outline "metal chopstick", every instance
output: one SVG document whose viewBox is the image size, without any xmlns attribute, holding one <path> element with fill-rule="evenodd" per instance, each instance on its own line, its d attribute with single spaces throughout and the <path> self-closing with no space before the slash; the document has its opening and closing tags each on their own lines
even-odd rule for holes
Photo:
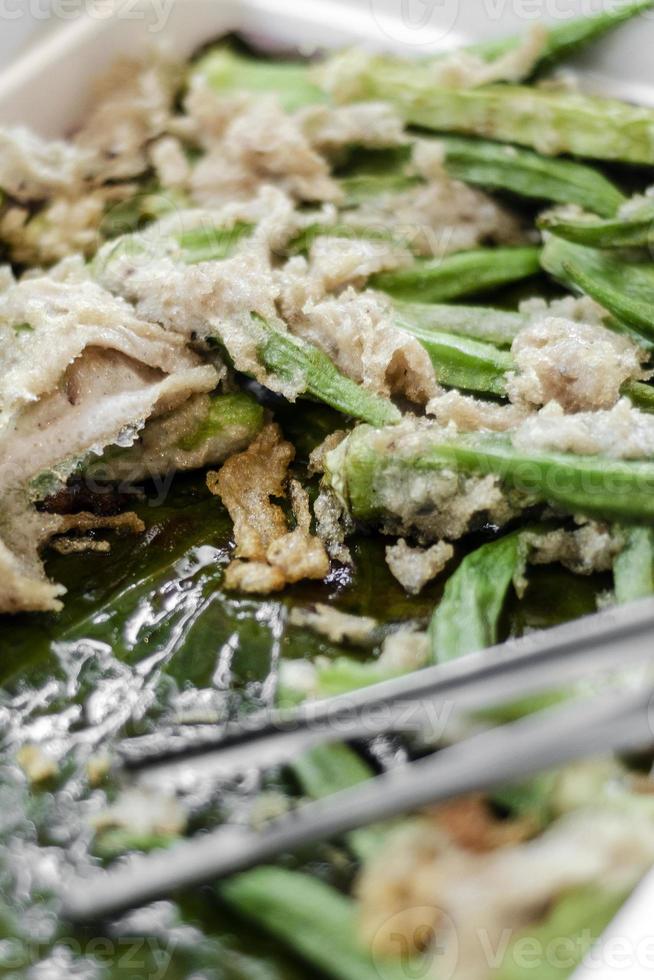
<svg viewBox="0 0 654 980">
<path fill-rule="evenodd" d="M 431 756 L 370 780 L 359 787 L 298 808 L 260 832 L 245 827 L 226 827 L 181 843 L 169 850 L 133 859 L 117 869 L 73 881 L 64 892 L 64 915 L 78 923 L 96 920 L 169 894 L 179 888 L 214 881 L 266 861 L 283 852 L 407 812 L 473 790 L 486 790 L 591 753 L 634 750 L 653 743 L 651 688 L 595 697 L 560 708 L 550 709 L 464 740 Z"/>
<path fill-rule="evenodd" d="M 562 626 L 523 637 L 453 662 L 428 668 L 339 697 L 308 704 L 293 712 L 276 711 L 255 715 L 243 722 L 226 726 L 217 736 L 165 750 L 125 756 L 123 762 L 143 781 L 177 785 L 193 779 L 195 775 L 228 777 L 251 768 L 262 769 L 285 762 L 311 747 L 327 741 L 369 739 L 383 733 L 418 731 L 442 735 L 443 721 L 461 712 L 486 709 L 582 679 L 597 679 L 606 671 L 620 670 L 641 661 L 654 658 L 654 600 L 648 599 L 625 606 L 611 609 Z"/>
</svg>

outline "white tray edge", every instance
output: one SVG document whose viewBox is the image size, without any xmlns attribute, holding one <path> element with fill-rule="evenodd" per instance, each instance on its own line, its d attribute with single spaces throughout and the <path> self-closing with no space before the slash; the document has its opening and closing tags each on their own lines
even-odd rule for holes
<svg viewBox="0 0 654 980">
<path fill-rule="evenodd" d="M 81 118 L 93 80 L 120 55 L 135 53 L 154 42 L 168 44 L 184 58 L 203 43 L 230 31 L 241 30 L 283 45 L 305 48 L 336 47 L 360 42 L 376 48 L 402 49 L 402 27 L 395 28 L 397 3 L 380 1 L 372 17 L 370 0 L 305 0 L 300 4 L 291 0 L 176 0 L 163 30 L 154 33 L 152 5 L 143 3 L 143 20 L 100 19 L 87 15 L 61 26 L 0 72 L 0 124 L 26 124 L 49 138 L 67 134 Z M 596 45 L 593 53 L 578 61 L 586 85 L 646 104 L 654 105 L 654 79 L 651 74 L 651 52 L 654 48 L 654 20 L 622 28 L 619 36 Z M 654 877 L 650 875 L 623 907 L 601 941 L 608 950 L 615 939 L 630 951 L 654 947 L 651 907 L 654 902 Z M 624 962 L 615 967 L 592 958 L 574 973 L 574 980 L 622 980 L 627 974 L 631 980 L 651 979 L 654 956 L 650 953 L 647 967 L 633 961 L 626 974 Z M 452 31 L 445 37 L 447 48 L 462 42 L 470 34 Z M 479 20 L 481 36 L 497 33 L 494 26 Z M 638 56 L 626 63 L 624 52 L 635 42 Z M 629 76 L 623 77 L 622 66 Z"/>
</svg>

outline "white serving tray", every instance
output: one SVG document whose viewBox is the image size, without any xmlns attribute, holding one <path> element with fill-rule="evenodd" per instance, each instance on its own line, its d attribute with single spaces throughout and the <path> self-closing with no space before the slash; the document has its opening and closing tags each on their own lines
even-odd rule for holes
<svg viewBox="0 0 654 980">
<path fill-rule="evenodd" d="M 53 25 L 47 35 L 0 73 L 0 124 L 24 124 L 51 138 L 69 133 L 83 116 L 93 80 L 120 55 L 133 54 L 161 41 L 182 57 L 227 32 L 240 31 L 272 48 L 309 51 L 357 43 L 414 56 L 528 29 L 535 18 L 551 23 L 608 8 L 609 0 L 334 0 L 79 0 L 76 19 Z M 575 70 L 583 77 L 583 87 L 654 106 L 654 11 L 598 42 L 574 63 Z M 654 977 L 654 876 L 650 876 L 625 905 L 603 938 L 604 955 L 596 954 L 575 975 L 575 980 L 643 980 Z M 24 23 L 15 25 L 16 37 L 26 34 Z M 29 19 L 29 2 L 22 16 Z M 11 20 L 1 30 L 11 30 Z"/>
<path fill-rule="evenodd" d="M 163 41 L 184 57 L 209 40 L 231 30 L 240 30 L 284 47 L 317 48 L 359 43 L 415 55 L 527 29 L 539 13 L 546 22 L 560 22 L 568 17 L 601 9 L 617 0 L 77 0 L 81 12 L 74 21 L 63 21 L 0 74 L 0 123 L 27 123 L 45 136 L 56 136 L 71 130 L 83 114 L 92 80 L 119 55 L 142 51 L 144 47 Z M 654 106 L 654 76 L 651 53 L 654 49 L 654 10 L 592 46 L 590 52 L 577 59 L 575 67 L 584 77 L 585 86 Z M 115 6 L 114 16 L 108 16 L 108 4 Z M 11 30 L 11 20 L 1 30 Z"/>
</svg>

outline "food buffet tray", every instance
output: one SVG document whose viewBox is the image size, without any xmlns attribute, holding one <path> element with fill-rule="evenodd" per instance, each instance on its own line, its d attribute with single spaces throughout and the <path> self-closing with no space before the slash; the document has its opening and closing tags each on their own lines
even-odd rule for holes
<svg viewBox="0 0 654 980">
<path fill-rule="evenodd" d="M 84 113 L 95 78 L 119 56 L 132 54 L 154 44 L 163 44 L 182 57 L 223 34 L 238 31 L 263 48 L 309 52 L 318 48 L 358 44 L 415 56 L 527 29 L 536 17 L 551 22 L 597 11 L 600 5 L 587 0 L 417 0 L 147 0 L 79 0 L 77 16 L 54 23 L 50 32 L 0 72 L 0 124 L 23 124 L 50 138 L 70 133 Z M 573 64 L 585 87 L 654 106 L 654 76 L 651 70 L 651 52 L 654 48 L 654 12 L 627 25 L 593 47 Z M 626 904 L 603 939 L 609 950 L 613 939 L 632 954 L 627 973 L 631 980 L 651 975 L 651 963 L 637 953 L 653 947 L 651 907 L 654 902 L 654 880 L 648 879 Z M 576 980 L 602 980 L 625 975 L 626 961 L 596 954 L 575 974 Z M 16 36 L 24 32 L 25 24 L 15 24 Z M 10 32 L 14 21 L 9 19 L 1 28 Z M 31 17 L 29 2 L 20 16 Z"/>
</svg>

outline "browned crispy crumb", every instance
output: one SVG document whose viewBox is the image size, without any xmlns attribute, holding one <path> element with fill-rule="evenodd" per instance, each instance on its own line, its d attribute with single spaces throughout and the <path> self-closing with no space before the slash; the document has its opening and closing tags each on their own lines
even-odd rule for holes
<svg viewBox="0 0 654 980">
<path fill-rule="evenodd" d="M 142 534 L 145 530 L 145 525 L 135 512 L 127 512 L 113 516 L 105 515 L 96 515 L 86 512 L 82 512 L 74 514 L 62 515 L 58 533 L 63 534 L 73 531 L 82 533 L 99 529 L 115 531 L 120 534 Z"/>
<path fill-rule="evenodd" d="M 319 538 L 312 536 L 298 528 L 272 543 L 268 549 L 266 556 L 268 561 L 283 572 L 286 582 L 293 583 L 306 578 L 319 580 L 325 578 L 329 571 L 329 559 L 322 543 Z"/>
<path fill-rule="evenodd" d="M 99 530 L 112 530 L 119 534 L 142 534 L 145 530 L 145 524 L 133 511 L 115 515 L 96 515 L 86 512 L 61 515 L 56 536 L 50 542 L 50 547 L 62 555 L 78 554 L 90 551 L 107 554 L 111 549 L 108 541 L 95 538 L 84 532 Z"/>
<path fill-rule="evenodd" d="M 225 574 L 224 585 L 227 590 L 259 594 L 266 594 L 282 590 L 286 583 L 285 575 L 281 568 L 273 566 L 261 561 L 243 561 L 236 559 L 230 563 Z"/>
<path fill-rule="evenodd" d="M 501 847 L 518 843 L 531 837 L 535 830 L 533 822 L 527 819 L 517 820 L 499 819 L 492 811 L 485 797 L 481 794 L 472 794 L 446 802 L 428 811 L 433 816 L 459 847 L 476 852 L 485 852 Z"/>
<path fill-rule="evenodd" d="M 642 795 L 650 795 L 654 794 L 654 781 L 649 773 L 637 773 L 635 772 L 628 775 L 628 784 L 630 791 Z"/>
<path fill-rule="evenodd" d="M 107 553 L 112 549 L 108 541 L 95 539 L 87 536 L 81 537 L 64 537 L 56 538 L 51 542 L 50 547 L 55 551 L 62 555 L 68 555 L 88 552 Z"/>
<path fill-rule="evenodd" d="M 267 549 L 273 542 L 287 533 L 286 519 L 280 506 L 272 502 L 272 498 L 283 498 L 286 494 L 284 485 L 289 466 L 295 455 L 294 447 L 283 439 L 279 426 L 273 423 L 266 426 L 252 444 L 243 452 L 231 457 L 218 472 L 210 472 L 207 476 L 208 489 L 214 494 L 220 496 L 234 523 L 235 557 L 265 562 Z"/>
<path fill-rule="evenodd" d="M 323 579 L 329 571 L 329 560 L 321 541 L 310 533 L 311 515 L 307 494 L 296 480 L 290 482 L 290 495 L 297 527 L 290 532 L 283 510 L 272 500 L 286 496 L 285 483 L 289 466 L 295 454 L 293 446 L 282 438 L 281 429 L 275 424 L 268 424 L 246 451 L 231 457 L 218 472 L 211 472 L 206 476 L 209 491 L 221 497 L 234 523 L 235 553 L 236 559 L 228 566 L 225 577 L 225 588 L 264 594 L 281 590 L 285 585 L 305 578 Z"/>
<path fill-rule="evenodd" d="M 311 532 L 311 513 L 308 494 L 304 488 L 298 480 L 292 479 L 289 484 L 289 489 L 293 513 L 296 522 L 297 528 L 308 534 Z"/>
<path fill-rule="evenodd" d="M 56 761 L 41 745 L 34 743 L 25 743 L 20 749 L 17 755 L 17 761 L 32 784 L 38 784 L 46 781 L 56 776 L 58 772 L 58 766 Z"/>
<path fill-rule="evenodd" d="M 308 495 L 306 491 L 297 480 L 291 480 L 289 487 L 292 507 L 297 527 L 269 545 L 266 556 L 268 561 L 282 570 L 286 581 L 290 583 L 299 581 L 305 578 L 316 579 L 324 578 L 329 573 L 329 560 L 324 547 L 319 538 L 311 535 L 311 514 Z"/>
<path fill-rule="evenodd" d="M 497 841 L 494 830 L 487 837 L 486 817 L 473 800 L 448 803 L 449 813 L 442 810 L 410 820 L 391 832 L 383 847 L 364 867 L 355 888 L 358 904 L 361 941 L 371 944 L 375 955 L 394 957 L 423 948 L 422 936 L 438 936 L 439 968 L 447 967 L 447 976 L 461 980 L 488 980 L 488 949 L 499 947 L 503 937 L 541 920 L 544 912 L 556 897 L 577 888 L 598 888 L 618 894 L 634 885 L 651 865 L 653 849 L 650 816 L 640 808 L 617 808 L 606 803 L 579 806 L 552 822 L 543 833 L 534 835 L 519 826 L 516 838 Z"/>
</svg>

